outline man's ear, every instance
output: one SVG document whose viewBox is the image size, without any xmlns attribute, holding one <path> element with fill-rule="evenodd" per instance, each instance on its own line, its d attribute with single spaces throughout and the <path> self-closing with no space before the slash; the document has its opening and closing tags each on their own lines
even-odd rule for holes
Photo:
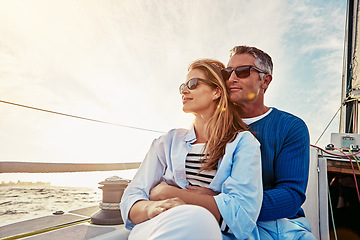
<svg viewBox="0 0 360 240">
<path fill-rule="evenodd" d="M 220 98 L 221 94 L 221 92 L 219 88 L 216 88 L 215 93 L 214 91 L 213 101 L 218 100 L 216 99 Z"/>
<path fill-rule="evenodd" d="M 272 75 L 268 74 L 266 74 L 263 78 L 262 88 L 265 90 L 267 89 L 272 80 Z"/>
</svg>

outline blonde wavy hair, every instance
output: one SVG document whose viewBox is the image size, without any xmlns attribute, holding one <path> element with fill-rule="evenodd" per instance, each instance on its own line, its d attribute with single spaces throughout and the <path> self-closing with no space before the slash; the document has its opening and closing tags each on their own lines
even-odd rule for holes
<svg viewBox="0 0 360 240">
<path fill-rule="evenodd" d="M 189 72 L 194 69 L 198 69 L 204 71 L 207 79 L 216 85 L 220 92 L 220 97 L 217 101 L 218 106 L 215 111 L 213 116 L 209 121 L 206 128 L 208 136 L 208 140 L 205 145 L 205 152 L 206 160 L 199 171 L 217 169 L 219 160 L 225 153 L 226 144 L 234 140 L 238 132 L 248 130 L 247 125 L 242 120 L 235 106 L 230 102 L 229 95 L 225 82 L 222 78 L 221 69 L 225 68 L 224 64 L 219 61 L 211 59 L 200 59 L 191 63 L 188 68 Z"/>
</svg>

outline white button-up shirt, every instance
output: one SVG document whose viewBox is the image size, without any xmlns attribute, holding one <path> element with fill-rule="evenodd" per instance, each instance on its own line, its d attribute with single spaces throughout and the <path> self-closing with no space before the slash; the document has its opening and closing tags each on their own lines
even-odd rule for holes
<svg viewBox="0 0 360 240">
<path fill-rule="evenodd" d="M 224 156 L 219 161 L 217 172 L 209 186 L 214 191 L 219 193 L 214 198 L 223 219 L 237 239 L 246 239 L 256 232 L 256 222 L 260 211 L 262 199 L 262 179 L 260 149 L 260 144 L 249 131 L 239 132 L 234 142 L 227 143 Z M 127 229 L 132 229 L 135 224 L 131 222 L 128 217 L 130 209 L 134 203 L 140 200 L 149 200 L 149 196 L 150 190 L 162 181 L 166 181 L 168 184 L 177 186 L 184 189 L 189 184 L 186 178 L 185 165 L 185 160 L 187 155 L 191 149 L 191 143 L 195 143 L 196 139 L 194 128 L 189 130 L 183 129 L 174 129 L 154 140 L 144 160 L 132 181 L 126 189 L 122 197 L 121 204 L 121 214 Z"/>
</svg>

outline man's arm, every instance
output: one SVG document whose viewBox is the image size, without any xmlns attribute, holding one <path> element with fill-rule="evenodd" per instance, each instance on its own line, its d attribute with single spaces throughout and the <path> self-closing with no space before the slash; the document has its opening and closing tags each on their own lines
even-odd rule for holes
<svg viewBox="0 0 360 240">
<path fill-rule="evenodd" d="M 307 128 L 305 124 L 301 119 L 297 119 L 291 126 L 286 126 L 291 130 L 287 132 L 286 138 L 274 162 L 275 184 L 274 188 L 264 191 L 263 200 L 259 221 L 269 221 L 284 218 L 290 218 L 296 216 L 301 206 L 305 200 L 305 193 L 308 180 L 309 162 L 309 136 Z"/>
</svg>

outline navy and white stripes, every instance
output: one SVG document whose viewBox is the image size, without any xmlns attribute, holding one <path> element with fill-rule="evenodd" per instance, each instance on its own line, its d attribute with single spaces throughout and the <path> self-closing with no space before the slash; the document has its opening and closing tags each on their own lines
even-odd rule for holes
<svg viewBox="0 0 360 240">
<path fill-rule="evenodd" d="M 190 185 L 194 185 L 204 187 L 208 187 L 210 184 L 216 173 L 216 170 L 206 171 L 200 171 L 200 169 L 205 160 L 204 148 L 205 144 L 203 143 L 196 144 L 192 144 L 192 149 L 188 154 L 186 158 L 185 165 L 186 173 L 186 177 Z M 221 231 L 226 232 L 231 232 L 221 216 L 219 224 Z"/>
</svg>

